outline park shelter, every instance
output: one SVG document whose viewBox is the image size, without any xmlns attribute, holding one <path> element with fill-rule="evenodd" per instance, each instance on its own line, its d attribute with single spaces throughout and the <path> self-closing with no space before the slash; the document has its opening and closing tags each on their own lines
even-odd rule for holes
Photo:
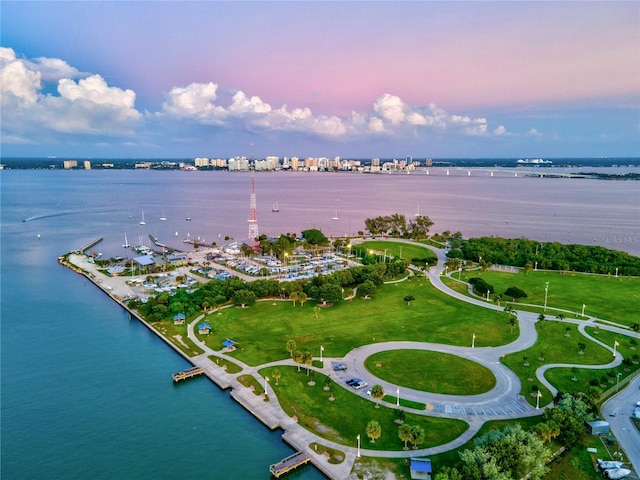
<svg viewBox="0 0 640 480">
<path fill-rule="evenodd" d="M 411 459 L 410 471 L 411 479 L 431 480 L 432 476 L 432 469 L 431 462 L 430 458 L 421 458 L 417 457 Z"/>
<path fill-rule="evenodd" d="M 609 432 L 609 423 L 601 420 L 594 421 L 588 422 L 588 430 L 591 435 L 608 434 Z"/>
<path fill-rule="evenodd" d="M 173 317 L 173 321 L 174 325 L 181 325 L 185 323 L 185 315 L 181 313 L 179 313 Z"/>
<path fill-rule="evenodd" d="M 209 323 L 205 322 L 202 322 L 202 323 L 198 325 L 198 333 L 201 334 L 209 334 L 210 332 L 211 327 Z"/>
<path fill-rule="evenodd" d="M 234 348 L 237 343 L 237 342 L 234 341 L 230 339 L 226 339 L 226 340 L 222 342 L 222 345 L 227 348 Z"/>
</svg>

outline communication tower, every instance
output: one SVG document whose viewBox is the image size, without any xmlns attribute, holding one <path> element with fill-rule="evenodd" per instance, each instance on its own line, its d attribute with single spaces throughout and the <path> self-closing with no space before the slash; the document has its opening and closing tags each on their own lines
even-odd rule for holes
<svg viewBox="0 0 640 480">
<path fill-rule="evenodd" d="M 250 213 L 248 221 L 249 226 L 247 246 L 255 251 L 259 251 L 259 237 L 256 207 L 255 182 L 255 161 L 252 153 L 251 163 L 249 167 L 251 172 L 251 184 L 250 207 Z"/>
</svg>

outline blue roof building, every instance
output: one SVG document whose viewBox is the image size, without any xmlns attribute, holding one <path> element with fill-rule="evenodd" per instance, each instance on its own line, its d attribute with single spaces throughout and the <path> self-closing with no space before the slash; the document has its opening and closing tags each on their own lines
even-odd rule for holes
<svg viewBox="0 0 640 480">
<path fill-rule="evenodd" d="M 185 315 L 181 313 L 179 313 L 173 317 L 174 326 L 175 325 L 181 325 L 185 323 Z"/>
<path fill-rule="evenodd" d="M 411 464 L 410 469 L 411 479 L 431 480 L 432 476 L 432 469 L 431 462 L 430 458 L 417 458 L 411 458 Z"/>
<path fill-rule="evenodd" d="M 209 323 L 205 322 L 202 322 L 202 323 L 198 325 L 198 333 L 203 334 L 209 334 L 210 332 L 211 327 Z"/>
</svg>

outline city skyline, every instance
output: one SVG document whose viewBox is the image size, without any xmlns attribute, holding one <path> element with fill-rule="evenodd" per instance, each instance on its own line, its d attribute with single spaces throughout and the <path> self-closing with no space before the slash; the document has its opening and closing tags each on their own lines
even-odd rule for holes
<svg viewBox="0 0 640 480">
<path fill-rule="evenodd" d="M 636 2 L 62 2 L 2 2 L 0 56 L 2 99 L 2 156 L 69 156 L 105 158 L 157 158 L 251 155 L 252 143 L 256 156 L 429 157 L 638 157 L 640 141 L 640 5 Z"/>
</svg>

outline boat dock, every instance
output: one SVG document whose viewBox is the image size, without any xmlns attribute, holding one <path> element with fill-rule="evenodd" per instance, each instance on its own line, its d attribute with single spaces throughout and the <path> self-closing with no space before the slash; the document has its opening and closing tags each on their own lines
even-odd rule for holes
<svg viewBox="0 0 640 480">
<path fill-rule="evenodd" d="M 277 463 L 270 466 L 270 472 L 277 478 L 286 473 L 300 466 L 305 464 L 311 460 L 310 455 L 304 452 L 296 452 Z"/>
<path fill-rule="evenodd" d="M 173 374 L 173 381 L 176 382 L 200 375 L 204 373 L 204 370 L 200 367 L 192 367 L 192 368 Z"/>
<path fill-rule="evenodd" d="M 98 237 L 76 251 L 81 252 L 83 253 L 90 248 L 101 242 L 103 239 L 103 237 Z"/>
</svg>

